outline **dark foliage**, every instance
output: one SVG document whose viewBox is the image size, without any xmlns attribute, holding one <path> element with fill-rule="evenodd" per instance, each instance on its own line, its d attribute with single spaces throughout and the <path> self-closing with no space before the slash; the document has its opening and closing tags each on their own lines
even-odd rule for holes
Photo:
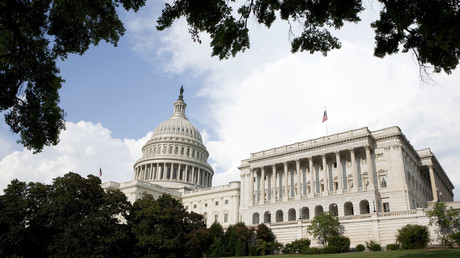
<svg viewBox="0 0 460 258">
<path fill-rule="evenodd" d="M 0 112 L 5 111 L 5 120 L 13 132 L 20 135 L 20 143 L 35 152 L 40 152 L 44 146 L 55 145 L 59 142 L 59 132 L 64 129 L 64 112 L 58 105 L 60 100 L 58 91 L 61 87 L 63 80 L 59 75 L 59 69 L 55 66 L 58 58 L 65 59 L 69 53 L 83 54 L 91 44 L 97 45 L 102 39 L 115 45 L 125 30 L 122 23 L 119 19 L 116 8 L 121 4 L 127 10 L 132 10 L 136 11 L 145 4 L 145 0 L 91 0 L 69 1 L 37 0 L 35 1 L 2 1 L 0 5 Z"/>
<path fill-rule="evenodd" d="M 337 252 L 340 253 L 344 253 L 349 251 L 350 247 L 350 240 L 348 237 L 342 236 L 334 236 L 329 238 L 328 239 L 328 246 L 333 246 L 337 248 Z"/>
<path fill-rule="evenodd" d="M 68 173 L 62 177 L 56 178 L 51 186 L 38 183 L 24 183 L 14 179 L 0 198 L 0 257 L 8 256 L 40 257 L 53 256 L 61 257 L 116 256 L 121 257 L 128 256 L 132 251 L 129 231 L 125 225 L 121 223 L 119 218 L 123 218 L 130 207 L 125 195 L 119 191 L 104 191 L 100 186 L 100 179 L 91 175 L 86 179 L 74 173 Z"/>
<path fill-rule="evenodd" d="M 416 225 L 408 224 L 402 228 L 398 230 L 397 241 L 401 244 L 401 248 L 405 250 L 408 249 L 419 249 L 426 248 L 428 243 L 430 240 L 430 234 L 427 226 Z"/>
<path fill-rule="evenodd" d="M 285 254 L 305 254 L 309 248 L 311 243 L 312 242 L 308 239 L 299 239 L 287 244 L 286 244 L 282 251 Z"/>
<path fill-rule="evenodd" d="M 375 252 L 376 251 L 381 251 L 382 249 L 381 245 L 377 243 L 373 243 L 370 247 L 370 250 Z"/>
<path fill-rule="evenodd" d="M 269 28 L 277 18 L 284 20 L 290 24 L 289 34 L 292 38 L 291 45 L 291 52 L 306 51 L 311 53 L 320 52 L 325 56 L 330 50 L 342 47 L 338 39 L 330 31 L 340 29 L 345 22 L 360 22 L 358 14 L 364 9 L 361 0 L 292 1 L 270 0 L 261 0 L 247 1 L 239 6 L 231 1 L 218 0 L 212 1 L 176 0 L 171 4 L 167 3 L 161 15 L 157 21 L 157 29 L 163 30 L 171 26 L 175 20 L 184 17 L 190 27 L 189 31 L 193 40 L 200 42 L 199 33 L 204 32 L 210 35 L 211 39 L 212 55 L 224 59 L 244 51 L 250 47 L 249 32 L 247 24 L 248 20 L 255 21 Z M 373 54 L 378 57 L 396 53 L 402 48 L 402 52 L 412 51 L 415 55 L 421 69 L 425 69 L 427 65 L 432 65 L 434 72 L 444 71 L 449 74 L 458 64 L 460 45 L 460 16 L 458 0 L 420 1 L 393 1 L 379 0 L 382 7 L 379 19 L 371 24 L 375 31 L 376 46 Z M 299 23 L 301 28 L 299 36 L 292 30 L 292 22 Z M 238 8 L 238 13 L 233 12 L 233 8 Z"/>
<path fill-rule="evenodd" d="M 361 244 L 358 244 L 355 249 L 357 253 L 358 252 L 363 252 L 365 250 L 365 246 Z"/>
<path fill-rule="evenodd" d="M 330 254 L 337 253 L 339 252 L 337 247 L 335 246 L 331 246 L 329 245 L 327 246 L 322 249 L 322 253 L 326 254 Z"/>
<path fill-rule="evenodd" d="M 386 250 L 398 250 L 400 249 L 400 245 L 396 243 L 394 244 L 389 244 L 386 246 Z"/>
</svg>

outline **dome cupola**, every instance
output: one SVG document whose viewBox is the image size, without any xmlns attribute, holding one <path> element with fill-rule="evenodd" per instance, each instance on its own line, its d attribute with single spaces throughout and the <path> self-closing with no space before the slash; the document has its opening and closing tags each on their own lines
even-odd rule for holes
<svg viewBox="0 0 460 258">
<path fill-rule="evenodd" d="M 163 186 L 163 187 L 172 189 L 204 187 L 210 187 L 212 183 L 213 170 L 207 162 L 209 154 L 206 148 L 203 144 L 200 132 L 187 118 L 185 114 L 186 104 L 183 99 L 183 94 L 184 90 L 181 86 L 179 97 L 174 103 L 174 112 L 170 118 L 156 127 L 151 138 L 142 148 L 143 156 L 134 165 L 135 174 L 134 178 Z"/>
</svg>

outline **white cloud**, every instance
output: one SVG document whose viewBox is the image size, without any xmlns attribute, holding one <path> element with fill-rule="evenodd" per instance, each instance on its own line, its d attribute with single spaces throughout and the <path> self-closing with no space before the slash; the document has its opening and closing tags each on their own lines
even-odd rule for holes
<svg viewBox="0 0 460 258">
<path fill-rule="evenodd" d="M 81 121 L 77 123 L 66 122 L 66 130 L 61 133 L 60 142 L 57 146 L 49 147 L 45 148 L 42 153 L 33 155 L 31 151 L 26 150 L 20 151 L 16 151 L 4 157 L 0 162 L 0 189 L 4 189 L 15 177 L 21 181 L 51 183 L 53 178 L 61 176 L 70 171 L 77 173 L 85 177 L 89 174 L 98 175 L 100 167 L 103 172 L 102 181 L 125 181 L 132 180 L 133 176 L 133 165 L 136 159 L 141 158 L 141 146 L 150 138 L 151 132 L 139 140 L 127 139 L 122 140 L 111 137 L 111 131 L 99 124 L 94 124 L 90 122 Z"/>
<path fill-rule="evenodd" d="M 456 199 L 460 200 L 460 181 L 454 174 L 460 156 L 458 143 L 460 139 L 460 123 L 457 116 L 460 105 L 460 79 L 458 70 L 451 75 L 435 75 L 436 86 L 421 85 L 417 63 L 411 54 L 398 54 L 380 59 L 373 56 L 373 33 L 369 24 L 379 12 L 370 7 L 369 12 L 362 14 L 363 22 L 358 24 L 347 24 L 338 34 L 342 43 L 342 49 L 330 52 L 327 57 L 303 53 L 291 54 L 287 32 L 287 24 L 275 23 L 270 30 L 258 25 L 251 24 L 251 49 L 229 60 L 221 61 L 210 57 L 209 39 L 204 35 L 202 45 L 191 42 L 185 22 L 177 22 L 168 32 L 162 32 L 160 50 L 156 55 L 169 56 L 169 61 L 164 67 L 165 72 L 180 74 L 186 71 L 201 75 L 203 86 L 200 93 L 205 99 L 207 113 L 202 115 L 200 119 L 213 132 L 214 138 L 206 137 L 206 145 L 210 153 L 211 162 L 217 164 L 214 185 L 220 184 L 239 179 L 237 167 L 242 159 L 248 158 L 250 153 L 321 136 L 326 134 L 325 124 L 321 123 L 323 108 L 327 107 L 329 118 L 327 126 L 329 134 L 368 126 L 371 131 L 396 125 L 400 127 L 416 149 L 431 148 L 456 186 L 455 193 Z"/>
</svg>

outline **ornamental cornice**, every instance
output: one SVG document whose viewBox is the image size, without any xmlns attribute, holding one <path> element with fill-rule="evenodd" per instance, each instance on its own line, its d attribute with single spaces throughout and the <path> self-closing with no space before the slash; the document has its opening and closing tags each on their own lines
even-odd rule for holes
<svg viewBox="0 0 460 258">
<path fill-rule="evenodd" d="M 248 161 L 248 163 L 253 163 L 268 159 L 275 158 L 280 158 L 286 156 L 315 150 L 327 147 L 336 146 L 341 144 L 369 138 L 372 134 L 364 134 L 366 135 L 355 136 L 357 137 L 352 137 L 341 140 L 320 144 L 322 143 L 320 143 L 317 145 L 300 148 L 293 150 L 289 151 L 289 150 L 281 153 L 275 154 L 269 154 L 265 156 L 261 157 L 251 158 Z M 363 146 L 358 146 L 361 147 L 365 147 Z"/>
</svg>

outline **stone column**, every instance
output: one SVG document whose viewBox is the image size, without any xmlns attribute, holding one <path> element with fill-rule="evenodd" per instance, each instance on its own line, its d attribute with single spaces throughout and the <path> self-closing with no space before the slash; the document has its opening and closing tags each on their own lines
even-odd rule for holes
<svg viewBox="0 0 460 258">
<path fill-rule="evenodd" d="M 271 182 L 272 182 L 271 187 L 272 195 L 271 193 L 271 198 L 270 198 L 272 203 L 276 202 L 276 165 L 274 164 L 272 164 L 272 169 Z"/>
<path fill-rule="evenodd" d="M 195 182 L 195 168 L 193 165 L 191 168 L 191 183 L 194 184 Z"/>
<path fill-rule="evenodd" d="M 201 181 L 202 175 L 201 174 L 201 170 L 199 167 L 197 173 L 198 174 L 197 178 L 198 176 L 197 184 L 200 185 L 201 185 Z"/>
<path fill-rule="evenodd" d="M 353 189 L 350 190 L 354 192 L 358 191 L 358 177 L 356 164 L 355 155 L 354 149 L 350 149 L 350 153 L 352 166 L 353 180 Z"/>
<path fill-rule="evenodd" d="M 284 188 L 285 186 L 284 191 L 283 199 L 286 200 L 288 199 L 289 194 L 288 177 L 288 163 L 286 162 L 284 162 Z"/>
<path fill-rule="evenodd" d="M 188 182 L 188 166 L 186 163 L 185 168 L 183 181 L 185 182 Z"/>
<path fill-rule="evenodd" d="M 329 178 L 328 168 L 327 170 L 326 154 L 323 154 L 322 157 L 322 161 L 323 171 L 325 174 L 325 183 L 324 194 L 327 195 L 330 189 Z"/>
<path fill-rule="evenodd" d="M 365 148 L 366 152 L 366 160 L 368 171 L 369 181 L 370 181 L 368 189 L 374 190 L 374 175 L 372 163 L 370 150 L 370 146 L 366 146 Z"/>
<path fill-rule="evenodd" d="M 428 167 L 429 169 L 430 179 L 432 191 L 433 198 L 433 202 L 437 202 L 438 200 L 437 188 L 435 178 L 433 167 L 434 166 L 430 165 Z"/>
<path fill-rule="evenodd" d="M 314 196 L 315 192 L 315 188 L 316 184 L 315 183 L 315 178 L 313 168 L 313 162 L 312 157 L 308 157 L 309 166 L 310 178 L 310 189 L 312 197 Z"/>
<path fill-rule="evenodd" d="M 302 194 L 302 185 L 301 180 L 300 161 L 298 158 L 296 161 L 297 183 L 297 190 L 296 199 L 300 199 Z"/>
<path fill-rule="evenodd" d="M 259 192 L 260 200 L 260 204 L 264 204 L 265 198 L 265 170 L 263 166 L 261 169 L 260 186 L 260 194 Z"/>
<path fill-rule="evenodd" d="M 252 168 L 250 168 L 249 189 L 249 205 L 252 206 L 254 202 L 254 169 Z"/>
<path fill-rule="evenodd" d="M 337 171 L 338 175 L 338 186 L 337 193 L 339 194 L 343 193 L 343 180 L 342 175 L 343 177 L 342 166 L 340 156 L 340 152 L 338 151 L 334 153 L 336 154 Z"/>
</svg>

